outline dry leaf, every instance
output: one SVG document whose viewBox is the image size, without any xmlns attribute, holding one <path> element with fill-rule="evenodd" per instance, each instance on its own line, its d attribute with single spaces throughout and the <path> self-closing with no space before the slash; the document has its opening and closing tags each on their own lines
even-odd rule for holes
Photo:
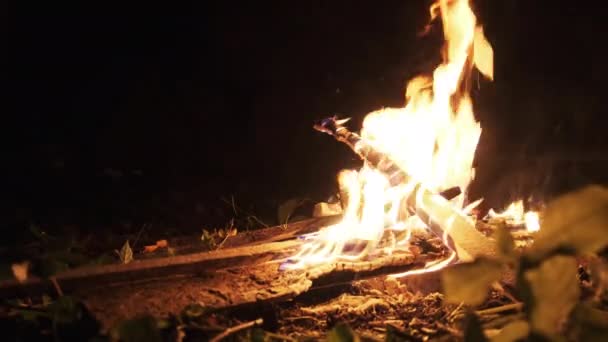
<svg viewBox="0 0 608 342">
<path fill-rule="evenodd" d="M 30 266 L 30 262 L 28 261 L 24 261 L 26 262 L 16 263 L 12 264 L 11 268 L 14 276 L 19 283 L 22 283 L 26 281 L 28 277 L 29 268 Z"/>
<path fill-rule="evenodd" d="M 158 240 L 155 245 L 148 245 L 144 246 L 143 254 L 144 253 L 151 253 L 156 251 L 157 249 L 161 248 L 165 248 L 169 245 L 168 244 L 167 240 Z"/>
<path fill-rule="evenodd" d="M 148 246 L 144 246 L 143 254 L 144 253 L 151 253 L 155 251 L 159 248 L 157 245 L 146 245 Z"/>
<path fill-rule="evenodd" d="M 121 263 L 126 264 L 130 263 L 133 259 L 133 252 L 131 248 L 128 239 L 123 246 L 120 251 L 116 251 L 120 259 Z"/>
</svg>

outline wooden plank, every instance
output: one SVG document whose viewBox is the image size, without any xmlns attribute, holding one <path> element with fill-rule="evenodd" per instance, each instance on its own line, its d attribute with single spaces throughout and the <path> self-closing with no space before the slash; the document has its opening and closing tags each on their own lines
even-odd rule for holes
<svg viewBox="0 0 608 342">
<path fill-rule="evenodd" d="M 272 227 L 262 230 L 253 237 L 249 236 L 236 239 L 232 243 L 235 247 L 163 258 L 155 258 L 135 260 L 128 264 L 117 264 L 83 267 L 69 270 L 59 273 L 54 277 L 64 291 L 71 291 L 79 287 L 86 287 L 101 283 L 108 285 L 115 283 L 132 282 L 161 277 L 193 274 L 242 265 L 249 265 L 272 257 L 276 257 L 284 253 L 293 253 L 301 243 L 298 239 L 294 239 L 297 235 L 317 230 L 322 227 L 337 220 L 336 216 L 335 217 L 317 218 L 300 222 L 287 226 Z M 30 277 L 26 282 L 22 283 L 12 280 L 0 282 L 0 297 L 14 297 L 41 294 L 52 289 L 52 283 L 48 280 L 35 277 Z"/>
</svg>

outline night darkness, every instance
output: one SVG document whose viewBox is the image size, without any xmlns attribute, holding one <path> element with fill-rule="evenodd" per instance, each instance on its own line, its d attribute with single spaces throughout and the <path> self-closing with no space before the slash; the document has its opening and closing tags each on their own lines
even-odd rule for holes
<svg viewBox="0 0 608 342">
<path fill-rule="evenodd" d="M 441 30 L 436 28 L 425 38 L 418 35 L 428 20 L 429 1 L 228 1 L 213 3 L 201 1 L 178 5 L 88 3 L 84 5 L 49 3 L 28 8 L 16 8 L 7 16 L 9 44 L 7 69 L 10 105 L 6 109 L 10 152 L 4 164 L 9 191 L 3 191 L 6 229 L 15 232 L 33 222 L 48 226 L 72 224 L 88 228 L 104 228 L 129 219 L 136 222 L 154 221 L 196 231 L 219 216 L 206 209 L 222 204 L 220 197 L 233 195 L 240 202 L 269 215 L 279 202 L 297 195 L 321 201 L 334 191 L 338 170 L 360 165 L 350 150 L 312 129 L 313 120 L 335 114 L 354 117 L 349 126 L 357 131 L 366 113 L 384 106 L 402 106 L 406 81 L 421 72 L 431 72 L 439 60 Z M 608 77 L 604 39 L 606 18 L 593 13 L 605 13 L 586 4 L 514 0 L 504 1 L 476 1 L 476 12 L 495 51 L 495 82 L 480 81 L 474 92 L 476 114 L 484 128 L 477 156 L 477 178 L 471 191 L 498 206 L 518 196 L 544 197 L 591 182 L 608 183 L 605 81 Z"/>
</svg>

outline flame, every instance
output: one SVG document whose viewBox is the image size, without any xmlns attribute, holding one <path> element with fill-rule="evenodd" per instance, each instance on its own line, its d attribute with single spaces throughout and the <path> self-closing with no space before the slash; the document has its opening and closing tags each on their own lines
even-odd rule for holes
<svg viewBox="0 0 608 342">
<path fill-rule="evenodd" d="M 493 55 L 492 48 L 483 35 L 483 30 L 476 22 L 476 18 L 467 0 L 440 0 L 431 5 L 431 20 L 441 17 L 445 41 L 442 63 L 436 68 L 431 76 L 418 76 L 409 82 L 406 91 L 406 106 L 399 108 L 385 108 L 369 113 L 364 120 L 361 132 L 362 140 L 387 156 L 411 177 L 401 184 L 391 184 L 386 174 L 365 165 L 358 171 L 350 170 L 342 171 L 338 177 L 340 188 L 347 190 L 347 203 L 343 219 L 340 223 L 325 228 L 315 235 L 307 237 L 306 242 L 298 254 L 291 259 L 294 263 L 287 267 L 297 268 L 340 260 L 364 260 L 380 253 L 392 253 L 395 249 L 406 248 L 413 229 L 426 227 L 424 222 L 407 210 L 406 200 L 412 196 L 418 196 L 419 183 L 431 191 L 439 191 L 458 185 L 464 193 L 451 200 L 451 204 L 463 212 L 473 209 L 474 205 L 464 208 L 467 187 L 474 176 L 473 159 L 481 132 L 480 124 L 474 118 L 471 98 L 468 93 L 468 81 L 473 65 L 485 76 L 492 79 Z M 454 253 L 448 259 L 427 266 L 426 270 L 444 267 L 457 257 Z M 447 233 L 450 227 L 443 227 Z"/>
<path fill-rule="evenodd" d="M 530 211 L 525 213 L 524 218 L 525 225 L 528 231 L 531 232 L 536 232 L 540 230 L 540 222 L 538 213 L 534 211 Z"/>
<path fill-rule="evenodd" d="M 535 211 L 525 211 L 523 200 L 519 200 L 512 202 L 503 212 L 497 212 L 493 209 L 490 209 L 487 215 L 487 219 L 500 219 L 511 225 L 524 225 L 529 232 L 535 232 L 540 230 L 540 223 L 539 214 Z"/>
</svg>

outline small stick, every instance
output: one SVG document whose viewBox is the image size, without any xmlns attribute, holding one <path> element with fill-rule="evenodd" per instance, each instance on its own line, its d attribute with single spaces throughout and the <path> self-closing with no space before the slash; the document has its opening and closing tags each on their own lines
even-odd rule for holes
<svg viewBox="0 0 608 342">
<path fill-rule="evenodd" d="M 259 317 L 259 319 L 252 321 L 247 322 L 231 327 L 227 329 L 210 340 L 210 342 L 218 342 L 232 334 L 233 334 L 241 330 L 243 330 L 263 323 L 263 319 Z"/>
<path fill-rule="evenodd" d="M 55 276 L 53 276 L 49 278 L 53 285 L 57 293 L 60 297 L 64 296 L 64 294 Z"/>
<path fill-rule="evenodd" d="M 476 314 L 480 315 L 484 315 L 500 313 L 505 311 L 516 310 L 520 311 L 523 307 L 523 303 L 512 303 L 514 304 L 509 304 L 497 307 L 481 310 L 475 311 Z"/>
</svg>

